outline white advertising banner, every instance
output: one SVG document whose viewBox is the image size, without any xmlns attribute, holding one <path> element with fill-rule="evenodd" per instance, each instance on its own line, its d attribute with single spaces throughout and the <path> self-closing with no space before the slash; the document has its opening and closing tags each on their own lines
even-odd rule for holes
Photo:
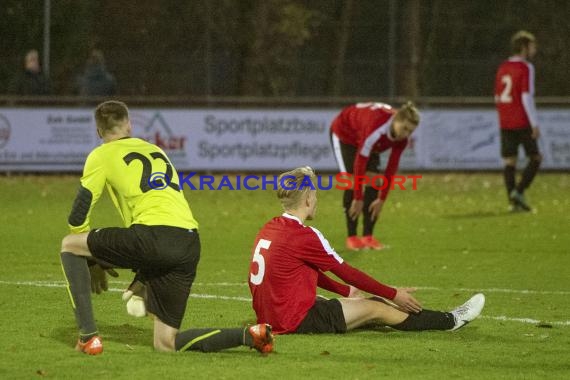
<svg viewBox="0 0 570 380">
<path fill-rule="evenodd" d="M 158 145 L 166 151 L 179 171 L 240 171 L 284 170 L 303 165 L 309 165 L 320 171 L 335 171 L 337 167 L 329 142 L 329 125 L 339 110 L 325 109 L 253 110 L 211 109 L 193 109 L 187 110 L 131 108 L 131 116 L 134 136 L 142 138 Z M 87 154 L 100 143 L 95 130 L 92 109 L 68 108 L 0 108 L 0 171 L 80 171 Z M 502 167 L 500 155 L 500 136 L 497 124 L 497 115 L 493 109 L 429 109 L 422 112 L 422 120 L 401 160 L 400 168 L 406 170 L 431 169 L 454 170 L 498 169 Z M 559 169 L 570 169 L 570 110 L 548 109 L 539 111 L 539 119 L 542 135 L 538 144 L 544 156 L 542 168 Z M 388 159 L 387 152 L 380 157 L 384 165 Z"/>
<path fill-rule="evenodd" d="M 497 113 L 492 109 L 466 109 L 462 110 L 429 110 L 422 113 L 421 129 L 423 138 L 420 142 L 418 155 L 422 158 L 421 164 L 424 168 L 433 169 L 458 169 L 467 170 L 490 169 L 499 169 L 503 167 L 500 151 L 500 134 Z M 550 109 L 537 112 L 541 134 L 539 141 L 539 149 L 544 157 L 541 167 L 545 169 L 570 169 L 570 110 L 558 110 Z M 519 146 L 519 166 L 524 164 L 526 158 L 522 146 Z"/>
<path fill-rule="evenodd" d="M 443 169 L 456 168 L 465 169 L 498 168 L 502 166 L 499 147 L 500 143 L 500 137 L 496 112 L 489 110 L 433 110 L 424 112 L 420 126 L 424 131 L 425 138 L 420 148 L 424 167 L 432 169 Z"/>
<path fill-rule="evenodd" d="M 539 113 L 539 123 L 541 126 L 541 137 L 539 140 L 539 146 L 544 157 L 544 163 L 543 167 L 550 168 L 559 168 L 570 169 L 570 110 L 564 111 Z"/>
<path fill-rule="evenodd" d="M 99 144 L 91 111 L 78 109 L 24 109 L 20 108 L 10 109 L 0 109 L 0 170 L 9 171 L 46 171 L 61 170 L 78 171 L 82 169 L 87 153 Z"/>
<path fill-rule="evenodd" d="M 247 110 L 196 110 L 186 111 L 164 110 L 151 111 L 134 109 L 131 113 L 134 130 L 134 135 L 155 143 L 165 149 L 176 167 L 180 170 L 273 170 L 308 165 L 321 169 L 332 169 L 336 168 L 330 145 L 328 132 L 330 123 L 335 115 L 335 111 L 311 110 L 287 110 L 281 111 Z"/>
</svg>

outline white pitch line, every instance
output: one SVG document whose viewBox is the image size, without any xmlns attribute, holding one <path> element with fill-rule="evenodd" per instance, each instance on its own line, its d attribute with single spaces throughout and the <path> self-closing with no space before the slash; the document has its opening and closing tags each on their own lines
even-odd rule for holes
<svg viewBox="0 0 570 380">
<path fill-rule="evenodd" d="M 551 295 L 570 295 L 570 291 L 547 291 L 549 290 L 542 291 L 538 290 L 516 289 L 494 288 L 458 288 L 450 289 L 435 287 L 421 287 L 414 287 L 419 290 L 457 291 L 467 292 L 496 293 L 526 294 Z"/>
<path fill-rule="evenodd" d="M 212 299 L 233 300 L 251 302 L 252 300 L 253 299 L 247 297 L 227 296 L 212 295 L 204 294 L 199 294 L 191 293 L 190 296 L 191 297 L 197 298 Z"/>
<path fill-rule="evenodd" d="M 469 292 L 496 293 L 528 294 L 549 295 L 570 295 L 570 291 L 556 290 L 540 290 L 518 289 L 494 288 L 445 288 L 425 286 L 416 286 L 415 288 L 419 290 L 453 291 Z M 65 285 L 65 281 L 17 281 L 13 282 L 0 280 L 0 284 L 13 285 L 43 286 L 48 287 L 58 287 L 58 285 Z M 248 284 L 244 282 L 233 283 L 229 282 L 214 282 L 212 283 L 196 282 L 192 286 L 214 286 L 233 287 L 248 286 Z M 127 285 L 131 282 L 123 281 L 110 280 L 109 284 Z"/>
<path fill-rule="evenodd" d="M 16 282 L 8 281 L 4 281 L 0 280 L 0 284 L 9 285 L 22 285 L 26 286 L 45 287 L 57 287 L 55 288 L 65 287 L 65 282 L 63 281 L 14 281 Z"/>
<path fill-rule="evenodd" d="M 524 323 L 531 324 L 546 324 L 551 325 L 570 326 L 570 321 L 548 321 L 538 320 L 530 318 L 515 318 L 504 316 L 490 316 L 482 315 L 481 318 L 485 319 L 489 319 L 503 321 L 511 321 Z"/>
<path fill-rule="evenodd" d="M 196 286 L 216 286 L 229 287 L 248 286 L 248 282 L 213 282 L 209 283 L 205 282 L 195 282 L 191 285 Z M 113 280 L 110 280 L 109 283 L 124 284 L 130 284 L 130 282 Z"/>
<path fill-rule="evenodd" d="M 14 285 L 53 288 L 65 288 L 66 286 L 65 281 L 57 282 L 28 281 L 18 281 L 14 282 L 4 281 L 0 280 L 0 284 L 9 285 Z M 201 294 L 191 293 L 190 297 L 196 298 L 211 299 L 232 300 L 251 302 L 251 298 L 235 296 L 225 296 L 205 294 Z M 108 291 L 111 292 L 124 292 L 126 288 L 109 288 Z"/>
<path fill-rule="evenodd" d="M 547 321 L 530 318 L 521 318 L 502 316 L 494 316 L 482 315 L 481 318 L 502 321 L 523 323 L 536 325 L 540 323 L 559 326 L 570 326 L 570 321 Z M 0 284 L 9 285 L 16 285 L 25 286 L 61 288 L 66 287 L 65 281 L 17 281 L 13 282 L 0 280 Z M 210 299 L 231 300 L 236 301 L 251 302 L 251 298 L 235 296 L 225 296 L 206 294 L 199 294 L 193 293 L 189 296 L 195 298 Z M 109 292 L 123 292 L 125 288 L 109 288 Z M 456 289 L 463 291 L 488 291 L 492 289 L 483 290 L 485 289 Z M 420 289 L 441 290 L 440 288 L 428 287 L 424 287 Z M 552 292 L 548 294 L 568 294 L 569 292 Z M 510 289 L 494 289 L 499 292 L 503 291 L 507 291 Z M 534 291 L 524 291 L 525 294 L 534 294 Z M 124 283 L 120 282 L 114 281 L 111 283 Z M 214 285 L 214 283 L 210 283 L 210 285 Z M 128 284 L 126 281 L 124 284 Z"/>
</svg>

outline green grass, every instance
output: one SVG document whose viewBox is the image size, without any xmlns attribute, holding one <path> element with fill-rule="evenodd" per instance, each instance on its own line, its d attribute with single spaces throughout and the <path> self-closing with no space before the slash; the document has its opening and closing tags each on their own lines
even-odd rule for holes
<svg viewBox="0 0 570 380">
<path fill-rule="evenodd" d="M 123 379 L 170 378 L 251 379 L 260 377 L 350 379 L 382 378 L 411 379 L 471 378 L 476 379 L 561 379 L 570 374 L 570 179 L 567 174 L 539 174 L 527 198 L 536 209 L 536 213 L 507 214 L 501 174 L 424 174 L 417 191 L 392 191 L 375 234 L 391 248 L 383 252 L 344 252 L 345 229 L 341 211 L 341 192 L 334 190 L 320 192 L 318 219 L 313 223 L 350 263 L 388 284 L 419 287 L 416 297 L 431 309 L 451 309 L 477 290 L 483 290 L 488 299 L 482 317 L 458 332 L 403 333 L 380 328 L 375 331 L 360 330 L 340 336 L 278 336 L 275 353 L 265 357 L 242 347 L 215 354 L 188 353 L 164 354 L 152 352 L 152 321 L 128 317 L 118 291 L 93 297 L 96 316 L 105 346 L 105 353 L 97 358 L 78 354 L 71 349 L 76 337 L 73 316 L 65 290 L 58 286 L 63 279 L 58 257 L 61 238 L 67 233 L 66 221 L 77 186 L 77 176 L 0 176 L 0 236 L 2 243 L 0 273 L 0 378 L 114 378 Z M 246 282 L 251 249 L 256 232 L 267 220 L 281 211 L 272 191 L 205 191 L 185 192 L 200 225 L 203 250 L 193 294 L 249 298 Z M 249 302 L 237 299 L 211 299 L 191 297 L 182 327 L 235 327 L 255 319 Z M 118 215 L 106 196 L 94 212 L 92 226 L 120 225 Z M 129 271 L 121 271 L 120 283 L 112 283 L 113 288 L 123 288 L 130 279 Z M 518 321 L 514 318 L 526 318 L 545 322 Z"/>
</svg>

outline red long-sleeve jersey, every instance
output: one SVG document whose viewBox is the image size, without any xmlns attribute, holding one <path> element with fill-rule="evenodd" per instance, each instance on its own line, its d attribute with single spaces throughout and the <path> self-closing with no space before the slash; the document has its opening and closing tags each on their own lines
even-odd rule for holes
<svg viewBox="0 0 570 380">
<path fill-rule="evenodd" d="M 334 120 L 331 127 L 332 131 L 342 143 L 357 147 L 357 155 L 355 159 L 353 173 L 354 177 L 365 175 L 367 163 L 371 152 L 382 152 L 391 149 L 384 175 L 389 182 L 387 186 L 383 188 L 379 195 L 380 199 L 385 200 L 390 190 L 392 178 L 397 172 L 401 155 L 408 143 L 408 138 L 396 142 L 389 132 L 394 116 L 397 111 L 387 104 L 379 103 L 359 103 L 345 108 L 341 112 Z M 362 189 L 357 187 L 354 191 L 354 199 L 361 200 L 363 196 Z"/>
<path fill-rule="evenodd" d="M 317 286 L 344 296 L 349 296 L 349 286 L 330 279 L 323 272 L 330 271 L 348 284 L 367 292 L 390 299 L 396 297 L 396 289 L 382 284 L 366 274 L 348 265 L 335 251 L 321 233 L 315 228 L 303 225 L 299 219 L 289 214 L 284 214 L 267 222 L 257 235 L 249 273 L 249 286 L 258 323 L 271 323 L 274 333 L 290 333 L 295 331 L 315 302 Z"/>
</svg>

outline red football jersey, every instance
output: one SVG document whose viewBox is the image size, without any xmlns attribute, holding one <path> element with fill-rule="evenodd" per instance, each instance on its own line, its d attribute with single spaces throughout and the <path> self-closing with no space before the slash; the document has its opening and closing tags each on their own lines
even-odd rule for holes
<svg viewBox="0 0 570 380">
<path fill-rule="evenodd" d="M 530 126 L 537 126 L 536 113 L 534 103 L 534 68 L 531 63 L 515 55 L 500 65 L 496 74 L 494 95 L 496 106 L 499 116 L 500 129 L 515 129 L 526 128 Z"/>
<path fill-rule="evenodd" d="M 401 155 L 408 143 L 408 139 L 395 141 L 390 134 L 390 128 L 394 116 L 397 111 L 387 104 L 379 103 L 359 103 L 345 108 L 334 120 L 331 127 L 333 133 L 342 143 L 357 147 L 357 156 L 354 163 L 354 176 L 365 175 L 367 163 L 371 152 L 383 152 L 391 148 L 390 156 L 384 174 L 391 181 L 393 175 L 397 172 Z M 380 192 L 380 199 L 385 200 L 391 187 L 390 183 Z M 354 199 L 363 199 L 362 189 L 354 189 Z"/>
<path fill-rule="evenodd" d="M 274 218 L 265 225 L 257 235 L 249 273 L 249 285 L 253 300 L 253 307 L 256 313 L 258 323 L 267 323 L 271 324 L 275 333 L 289 333 L 295 331 L 315 302 L 319 270 L 325 272 L 338 265 L 343 263 L 343 259 L 337 254 L 324 237 L 317 229 L 302 224 L 298 218 L 284 213 L 282 216 Z"/>
</svg>

